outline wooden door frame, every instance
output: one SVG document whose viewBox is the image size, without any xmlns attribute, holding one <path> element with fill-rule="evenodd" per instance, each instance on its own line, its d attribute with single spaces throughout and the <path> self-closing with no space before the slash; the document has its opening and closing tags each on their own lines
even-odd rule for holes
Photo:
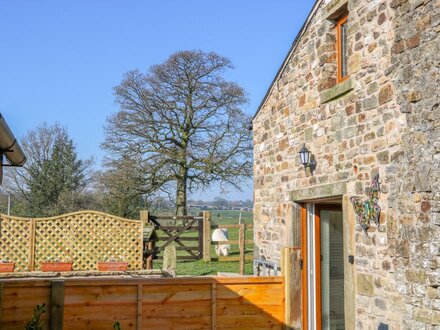
<svg viewBox="0 0 440 330">
<path fill-rule="evenodd" d="M 308 298 L 307 265 L 307 211 L 306 204 L 303 202 L 301 212 L 301 249 L 302 271 L 302 321 L 303 329 L 307 330 L 308 326 Z"/>
<path fill-rule="evenodd" d="M 328 204 L 310 203 L 314 205 L 314 223 L 315 265 L 315 307 L 316 329 L 321 329 L 322 325 L 322 298 L 321 275 L 321 239 L 320 234 L 321 214 L 321 210 L 339 211 L 343 212 L 343 204 Z M 305 203 L 302 204 L 301 219 L 301 257 L 303 262 L 302 275 L 302 291 L 303 329 L 307 330 L 308 322 L 308 303 L 307 268 L 308 264 L 307 251 L 307 214 L 307 208 Z"/>
</svg>

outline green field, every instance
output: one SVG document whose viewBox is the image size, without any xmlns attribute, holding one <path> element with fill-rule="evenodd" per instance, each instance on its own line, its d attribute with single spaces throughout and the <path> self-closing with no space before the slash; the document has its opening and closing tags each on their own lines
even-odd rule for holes
<svg viewBox="0 0 440 330">
<path fill-rule="evenodd" d="M 197 276 L 208 275 L 215 275 L 219 272 L 228 272 L 239 273 L 239 262 L 237 261 L 232 262 L 218 261 L 204 262 L 203 260 L 191 261 L 186 261 L 178 260 L 176 274 L 179 275 L 193 275 Z M 234 210 L 211 210 L 212 221 L 213 225 L 220 224 L 238 224 L 238 222 L 240 211 Z M 252 222 L 252 212 L 242 212 L 242 223 L 251 224 Z M 239 232 L 238 228 L 231 228 L 229 231 L 229 240 L 238 240 Z M 252 261 L 247 261 L 245 264 L 245 274 L 251 275 L 253 271 L 253 265 Z M 239 245 L 232 245 L 228 256 L 239 256 Z M 246 244 L 246 255 L 253 256 L 253 244 Z M 249 240 L 253 240 L 253 233 L 251 230 L 247 230 L 245 239 Z M 192 237 L 197 236 L 197 232 L 187 232 L 181 236 Z M 161 265 L 160 261 L 156 260 L 154 262 L 154 268 L 160 269 Z M 211 255 L 214 259 L 216 256 L 214 246 L 211 246 Z M 192 209 L 191 215 L 199 215 L 200 210 L 196 210 Z M 184 251 L 177 251 L 177 255 L 189 255 Z M 198 242 L 184 243 L 187 245 L 196 246 Z M 158 232 L 158 236 L 164 236 L 164 233 Z M 162 242 L 158 242 L 159 247 Z"/>
</svg>

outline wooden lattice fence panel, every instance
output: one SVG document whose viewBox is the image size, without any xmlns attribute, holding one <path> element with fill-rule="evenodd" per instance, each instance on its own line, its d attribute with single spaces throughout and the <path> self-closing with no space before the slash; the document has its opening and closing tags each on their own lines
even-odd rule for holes
<svg viewBox="0 0 440 330">
<path fill-rule="evenodd" d="M 36 234 L 35 249 L 35 268 L 39 269 L 40 262 L 44 261 L 48 258 L 58 258 L 62 260 L 68 257 L 73 260 L 73 270 L 95 270 L 97 262 L 113 256 L 118 259 L 122 256 L 129 265 L 129 269 L 141 269 L 142 261 L 142 221 L 125 219 L 99 212 L 91 211 L 82 211 L 51 218 L 41 219 L 35 219 L 35 230 Z"/>
<path fill-rule="evenodd" d="M 58 259 L 62 261 L 70 258 L 73 262 L 73 270 L 96 270 L 97 261 L 103 261 L 112 256 L 118 259 L 122 256 L 127 263 L 130 270 L 142 269 L 143 225 L 140 220 L 125 219 L 95 211 L 82 211 L 49 218 L 41 218 L 35 219 L 12 217 L 1 214 L 0 259 L 9 259 L 15 261 L 15 271 L 25 271 L 40 270 L 41 262 Z"/>
<path fill-rule="evenodd" d="M 31 231 L 32 231 L 30 219 L 26 218 L 11 217 L 0 213 L 0 259 L 7 259 L 15 262 L 15 271 L 25 271 L 29 270 L 31 245 Z"/>
</svg>

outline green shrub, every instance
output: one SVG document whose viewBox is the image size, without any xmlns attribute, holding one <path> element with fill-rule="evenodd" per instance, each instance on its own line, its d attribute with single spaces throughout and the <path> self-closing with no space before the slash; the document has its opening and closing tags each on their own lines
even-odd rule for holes
<svg viewBox="0 0 440 330">
<path fill-rule="evenodd" d="M 25 330 L 43 330 L 43 328 L 41 320 L 41 316 L 45 313 L 46 313 L 46 306 L 43 302 L 43 304 L 38 304 L 34 309 L 33 315 L 31 320 L 25 324 Z"/>
</svg>

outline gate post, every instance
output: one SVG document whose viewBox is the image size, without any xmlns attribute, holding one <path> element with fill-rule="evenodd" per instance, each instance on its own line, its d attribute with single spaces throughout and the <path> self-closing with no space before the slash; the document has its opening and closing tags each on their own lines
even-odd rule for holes
<svg viewBox="0 0 440 330">
<path fill-rule="evenodd" d="M 204 248 L 203 250 L 204 238 L 204 227 L 203 216 L 203 212 L 200 212 L 199 214 L 199 218 L 197 219 L 198 225 L 198 250 L 199 256 L 198 254 L 198 259 L 203 259 L 203 254 Z"/>
<path fill-rule="evenodd" d="M 282 252 L 282 276 L 284 276 L 285 290 L 285 330 L 294 330 L 302 328 L 302 275 L 300 263 L 301 255 L 301 251 L 299 247 L 285 247 Z"/>
<path fill-rule="evenodd" d="M 206 262 L 211 261 L 211 212 L 209 211 L 203 211 L 203 260 Z"/>
<path fill-rule="evenodd" d="M 151 241 L 151 235 L 149 241 L 146 241 L 144 235 L 144 229 L 148 226 L 149 222 L 149 214 L 148 210 L 141 210 L 140 213 L 140 218 L 142 225 L 142 229 L 143 241 L 141 245 L 142 247 L 142 255 L 141 270 L 143 267 L 144 254 L 143 256 L 144 250 L 153 251 L 155 247 L 155 243 L 152 239 Z M 145 266 L 147 270 L 153 269 L 153 253 L 151 253 L 146 259 Z"/>
</svg>

